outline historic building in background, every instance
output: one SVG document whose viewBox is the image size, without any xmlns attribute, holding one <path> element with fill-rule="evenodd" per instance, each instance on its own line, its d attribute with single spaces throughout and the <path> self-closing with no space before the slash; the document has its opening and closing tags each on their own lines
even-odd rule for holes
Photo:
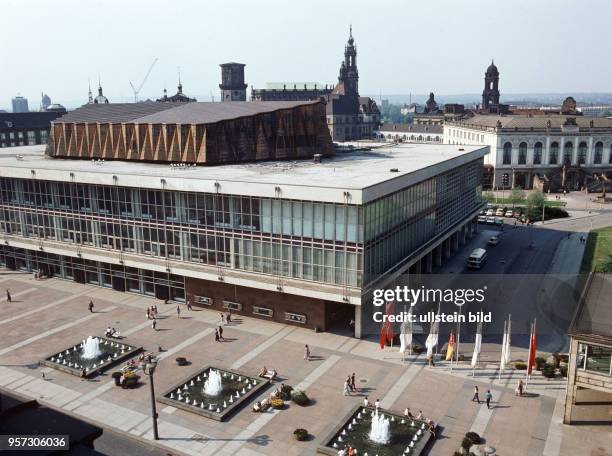
<svg viewBox="0 0 612 456">
<path fill-rule="evenodd" d="M 251 89 L 251 101 L 309 101 L 326 99 L 326 97 L 332 93 L 333 86 L 323 85 L 319 83 L 267 83 L 265 88 L 261 89 Z"/>
<path fill-rule="evenodd" d="M 227 103 L 142 102 L 134 103 L 98 105 L 89 104 L 75 110 L 54 122 L 47 153 L 53 157 L 87 158 L 206 164 L 232 163 L 259 160 L 312 158 L 316 153 L 326 156 L 333 154 L 333 147 L 324 119 L 325 108 L 322 102 L 240 102 Z"/>
<path fill-rule="evenodd" d="M 88 104 L 108 104 L 109 102 L 108 98 L 103 94 L 103 90 L 101 86 L 101 84 L 99 84 L 98 90 L 98 94 L 94 99 L 91 89 L 91 87 L 89 87 L 88 94 Z"/>
<path fill-rule="evenodd" d="M 444 136 L 443 133 L 443 125 L 439 124 L 408 124 L 384 122 L 376 133 L 376 139 L 383 139 L 390 142 L 428 143 L 443 143 Z"/>
<path fill-rule="evenodd" d="M 344 59 L 341 64 L 337 84 L 327 99 L 327 119 L 333 141 L 347 141 L 363 139 L 371 139 L 375 137 L 375 132 L 380 124 L 380 112 L 374 100 L 368 97 L 360 97 L 358 89 L 359 74 L 357 67 L 357 50 L 351 28 L 348 41 L 345 47 Z"/>
<path fill-rule="evenodd" d="M 158 102 L 181 102 L 185 103 L 198 101 L 194 98 L 191 98 L 183 93 L 183 87 L 179 77 L 177 89 L 177 94 L 170 96 L 167 95 L 167 91 L 168 90 L 164 89 L 162 97 L 156 100 Z"/>
<path fill-rule="evenodd" d="M 67 112 L 61 105 L 56 105 L 50 104 L 47 111 L 37 112 L 11 113 L 0 113 L 0 148 L 41 144 L 47 143 L 51 122 Z"/>
<path fill-rule="evenodd" d="M 221 70 L 221 83 L 219 87 L 221 90 L 221 102 L 236 101 L 246 101 L 246 94 L 247 84 L 245 83 L 244 70 L 245 64 L 239 63 L 232 62 L 228 63 L 220 64 Z"/>
<path fill-rule="evenodd" d="M 554 115 L 478 115 L 458 121 L 447 122 L 444 127 L 444 143 L 452 144 L 488 145 L 492 149 L 485 161 L 484 186 L 497 189 L 519 187 L 525 189 L 538 188 L 545 191 L 578 190 L 585 188 L 592 192 L 602 191 L 605 185 L 610 191 L 612 175 L 612 119 L 553 114 Z"/>
<path fill-rule="evenodd" d="M 482 95 L 482 103 L 480 109 L 482 112 L 503 114 L 509 110 L 509 106 L 500 103 L 499 81 L 500 77 L 498 69 L 493 60 L 485 72 L 484 83 L 484 89 Z"/>
</svg>

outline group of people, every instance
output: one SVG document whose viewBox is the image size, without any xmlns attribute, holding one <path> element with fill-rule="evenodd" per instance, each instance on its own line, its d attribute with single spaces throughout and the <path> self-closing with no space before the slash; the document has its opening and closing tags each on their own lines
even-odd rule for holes
<svg viewBox="0 0 612 456">
<path fill-rule="evenodd" d="M 121 336 L 120 332 L 113 327 L 108 326 L 105 332 L 105 336 L 107 337 L 119 339 L 121 338 Z"/>
<path fill-rule="evenodd" d="M 259 377 L 266 378 L 267 378 L 272 381 L 278 376 L 276 369 L 268 370 L 266 366 L 263 366 L 259 373 Z"/>
<path fill-rule="evenodd" d="M 488 388 L 485 394 L 485 401 L 488 409 L 492 408 L 491 407 L 490 402 L 491 404 L 492 397 L 493 397 L 491 392 Z M 481 402 L 479 395 L 479 389 L 477 385 L 475 385 L 474 388 L 474 394 L 471 402 L 476 401 L 479 405 Z M 522 390 L 522 380 L 521 383 L 520 381 Z"/>
<path fill-rule="evenodd" d="M 351 392 L 355 392 L 357 389 L 355 383 L 355 373 L 351 373 L 353 374 L 348 376 L 344 383 L 343 394 L 344 395 L 350 395 Z M 367 400 L 367 395 L 366 398 Z"/>
<path fill-rule="evenodd" d="M 356 450 L 350 445 L 347 445 L 346 447 L 339 450 L 338 452 L 338 456 L 356 456 L 357 454 Z"/>
<path fill-rule="evenodd" d="M 147 306 L 146 313 L 147 319 L 149 320 L 157 318 L 158 314 L 158 311 L 157 306 L 149 306 L 148 308 Z"/>
</svg>

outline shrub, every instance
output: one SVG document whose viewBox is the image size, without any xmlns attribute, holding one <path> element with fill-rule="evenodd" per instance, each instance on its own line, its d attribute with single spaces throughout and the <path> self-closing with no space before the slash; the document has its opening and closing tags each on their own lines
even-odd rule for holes
<svg viewBox="0 0 612 456">
<path fill-rule="evenodd" d="M 464 436 L 469 439 L 470 439 L 473 445 L 477 445 L 481 443 L 482 441 L 481 437 L 477 433 L 473 432 L 469 432 Z"/>
<path fill-rule="evenodd" d="M 284 408 L 284 402 L 282 399 L 278 398 L 273 398 L 275 399 L 271 399 L 270 403 L 273 408 L 281 410 L 280 409 Z"/>
<path fill-rule="evenodd" d="M 293 433 L 296 440 L 301 441 L 305 441 L 308 436 L 308 431 L 304 429 L 300 428 L 296 429 L 295 429 Z"/>
<path fill-rule="evenodd" d="M 542 357 L 536 357 L 535 360 L 535 366 L 536 370 L 541 370 L 543 366 L 546 362 L 546 359 Z"/>
<path fill-rule="evenodd" d="M 112 373 L 111 376 L 113 379 L 117 379 L 121 377 L 123 374 L 123 373 L 119 371 L 116 371 Z"/>
<path fill-rule="evenodd" d="M 526 370 L 527 368 L 527 364 L 524 362 L 520 361 L 516 361 L 514 364 L 515 369 L 520 370 Z"/>
<path fill-rule="evenodd" d="M 467 437 L 464 437 L 461 444 L 461 448 L 466 449 L 464 450 L 469 450 L 469 449 L 472 445 L 473 444 L 471 439 Z"/>
<path fill-rule="evenodd" d="M 568 371 L 568 365 L 566 364 L 562 364 L 560 367 L 560 372 L 563 377 L 567 377 Z"/>
<path fill-rule="evenodd" d="M 310 400 L 307 395 L 303 391 L 299 390 L 292 390 L 291 394 L 291 398 L 294 403 L 301 406 L 305 406 L 309 404 Z"/>
<path fill-rule="evenodd" d="M 293 388 L 289 385 L 283 385 L 281 388 L 281 392 L 280 397 L 284 400 L 290 400 L 291 398 L 291 393 L 293 390 Z"/>
</svg>

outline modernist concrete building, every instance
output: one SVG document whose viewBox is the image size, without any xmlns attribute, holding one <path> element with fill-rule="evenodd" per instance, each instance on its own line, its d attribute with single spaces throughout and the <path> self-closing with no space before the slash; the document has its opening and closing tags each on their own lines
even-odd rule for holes
<svg viewBox="0 0 612 456">
<path fill-rule="evenodd" d="M 539 188 L 545 191 L 578 190 L 586 187 L 590 191 L 601 191 L 604 184 L 610 190 L 612 175 L 612 118 L 591 118 L 580 116 L 542 114 L 538 115 L 477 115 L 458 121 L 446 122 L 444 128 L 444 144 L 489 145 L 492 152 L 485 158 L 485 187 L 499 189 L 503 188 L 520 187 L 524 189 Z"/>
<path fill-rule="evenodd" d="M 569 332 L 571 338 L 566 399 L 565 403 L 564 424 L 571 424 L 586 421 L 590 424 L 599 421 L 603 424 L 612 422 L 610 414 L 610 404 L 612 400 L 612 307 L 609 300 L 612 295 L 612 274 L 594 273 L 589 276 L 583 298 L 578 308 Z"/>
<path fill-rule="evenodd" d="M 371 311 L 367 297 L 372 287 L 405 272 L 430 272 L 476 229 L 475 218 L 482 206 L 480 187 L 483 158 L 489 148 L 403 144 L 368 150 L 357 150 L 315 160 L 273 161 L 213 166 L 180 167 L 141 161 L 98 161 L 46 157 L 43 146 L 0 150 L 0 263 L 10 268 L 27 271 L 39 270 L 42 274 L 180 302 L 189 299 L 197 305 L 325 330 L 338 323 L 344 327 L 354 318 L 357 337 L 361 336 L 362 316 Z"/>
<path fill-rule="evenodd" d="M 60 106 L 56 109 L 47 111 L 37 112 L 0 113 L 0 147 L 9 147 L 42 144 L 46 144 L 51 126 L 51 122 L 66 113 L 66 110 L 59 105 L 50 105 L 53 106 Z"/>
</svg>

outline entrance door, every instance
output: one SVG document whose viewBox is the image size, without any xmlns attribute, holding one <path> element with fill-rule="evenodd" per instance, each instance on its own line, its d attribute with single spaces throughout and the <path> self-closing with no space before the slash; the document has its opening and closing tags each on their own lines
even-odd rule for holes
<svg viewBox="0 0 612 456">
<path fill-rule="evenodd" d="M 112 280 L 112 286 L 114 290 L 124 292 L 126 291 L 126 284 L 125 277 L 114 274 L 113 273 Z"/>
</svg>

